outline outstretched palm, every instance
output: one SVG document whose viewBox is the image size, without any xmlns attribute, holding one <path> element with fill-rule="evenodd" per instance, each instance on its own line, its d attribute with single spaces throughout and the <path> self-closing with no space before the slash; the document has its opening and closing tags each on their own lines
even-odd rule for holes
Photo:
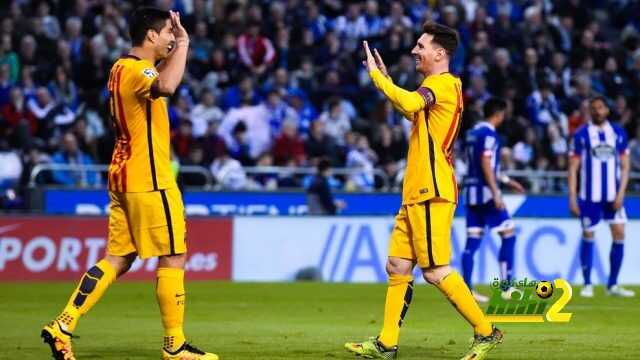
<svg viewBox="0 0 640 360">
<path fill-rule="evenodd" d="M 371 70 L 377 69 L 381 71 L 384 75 L 388 77 L 388 74 L 386 66 L 383 61 L 377 49 L 374 49 L 375 56 L 371 51 L 367 41 L 363 41 L 363 45 L 366 56 L 366 60 L 362 62 L 367 68 L 368 71 L 373 71 Z"/>
</svg>

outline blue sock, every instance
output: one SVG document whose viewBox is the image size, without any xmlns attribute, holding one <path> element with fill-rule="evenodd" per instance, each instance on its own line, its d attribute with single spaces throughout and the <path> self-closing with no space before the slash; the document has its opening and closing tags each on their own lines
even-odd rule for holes
<svg viewBox="0 0 640 360">
<path fill-rule="evenodd" d="M 583 276 L 585 285 L 591 285 L 591 272 L 593 261 L 593 257 L 594 241 L 593 239 L 587 240 L 583 238 L 581 244 L 581 252 L 580 257 Z"/>
<path fill-rule="evenodd" d="M 462 262 L 463 276 L 465 281 L 471 290 L 472 287 L 472 275 L 474 263 L 474 255 L 479 247 L 481 242 L 481 238 L 475 237 L 468 237 L 466 245 L 462 257 Z"/>
<path fill-rule="evenodd" d="M 502 275 L 506 278 L 502 279 L 510 283 L 513 277 L 513 267 L 514 261 L 515 243 L 516 239 L 515 235 L 511 235 L 502 239 L 502 244 L 499 253 L 498 261 L 502 267 L 502 263 L 506 263 L 506 274 Z"/>
<path fill-rule="evenodd" d="M 610 265 L 611 267 L 608 285 L 609 288 L 617 284 L 617 280 L 619 272 L 621 267 L 624 251 L 624 242 L 613 242 L 612 247 L 610 253 Z"/>
</svg>

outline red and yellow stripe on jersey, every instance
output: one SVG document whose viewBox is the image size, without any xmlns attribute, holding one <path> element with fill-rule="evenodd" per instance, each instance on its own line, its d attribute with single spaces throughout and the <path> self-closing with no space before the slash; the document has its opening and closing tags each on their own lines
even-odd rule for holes
<svg viewBox="0 0 640 360">
<path fill-rule="evenodd" d="M 149 61 L 129 55 L 118 60 L 112 67 L 108 83 L 110 111 L 117 137 L 108 174 L 108 186 L 110 191 L 119 192 L 145 192 L 176 187 L 175 179 L 172 175 L 170 163 L 170 132 L 167 105 L 165 98 L 155 98 L 151 93 L 151 86 L 159 74 L 154 65 Z"/>
<path fill-rule="evenodd" d="M 369 73 L 374 83 L 406 118 L 411 120 L 413 124 L 409 141 L 409 147 L 403 185 L 403 205 L 419 203 L 432 199 L 438 199 L 457 203 L 458 191 L 453 165 L 453 147 L 460 128 L 463 105 L 461 80 L 449 73 L 427 76 L 417 91 L 407 91 L 393 84 L 392 80 L 386 77 L 377 69 Z"/>
</svg>

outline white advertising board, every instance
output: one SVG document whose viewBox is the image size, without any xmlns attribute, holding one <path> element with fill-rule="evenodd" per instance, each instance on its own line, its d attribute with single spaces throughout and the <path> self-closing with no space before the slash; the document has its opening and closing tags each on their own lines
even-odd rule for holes
<svg viewBox="0 0 640 360">
<path fill-rule="evenodd" d="M 386 274 L 384 269 L 388 239 L 393 223 L 393 217 L 234 217 L 232 279 L 238 281 L 292 281 L 301 269 L 316 268 L 322 275 L 323 281 L 340 282 L 386 282 Z M 537 280 L 563 278 L 572 283 L 582 283 L 579 256 L 581 232 L 579 221 L 570 219 L 515 219 L 517 226 L 515 276 L 519 279 L 526 277 Z M 475 258 L 474 283 L 489 283 L 500 273 L 496 262 L 501 239 L 495 234 L 487 234 Z M 619 279 L 620 283 L 640 284 L 640 243 L 636 238 L 640 231 L 640 221 L 630 221 L 626 228 L 628 236 L 625 249 L 625 256 Z M 611 238 L 608 226 L 601 224 L 596 232 L 596 248 L 592 278 L 595 283 L 606 283 L 609 269 L 609 253 Z M 466 236 L 465 220 L 455 218 L 452 236 L 453 255 L 451 264 L 459 269 Z"/>
</svg>

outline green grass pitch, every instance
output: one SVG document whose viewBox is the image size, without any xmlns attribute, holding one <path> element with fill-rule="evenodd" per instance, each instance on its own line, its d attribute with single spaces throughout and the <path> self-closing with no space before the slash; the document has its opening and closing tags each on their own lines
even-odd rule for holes
<svg viewBox="0 0 640 360">
<path fill-rule="evenodd" d="M 344 342 L 376 335 L 380 327 L 385 293 L 385 285 L 308 283 L 264 284 L 214 282 L 192 282 L 187 284 L 186 334 L 198 346 L 217 353 L 224 359 L 354 359 L 342 349 Z M 596 288 L 596 298 L 588 300 L 579 298 L 574 287 L 574 298 L 564 310 L 574 313 L 572 321 L 567 324 L 552 323 L 534 324 L 502 324 L 506 341 L 491 354 L 490 359 L 638 359 L 640 355 L 640 300 L 605 297 L 603 288 Z M 136 282 L 123 282 L 114 284 L 102 301 L 80 322 L 76 332 L 75 349 L 78 360 L 125 359 L 159 359 L 162 331 L 152 283 Z M 41 326 L 56 315 L 75 286 L 70 282 L 54 283 L 0 283 L 0 317 L 2 346 L 0 350 L 0 359 L 49 359 L 48 349 L 39 337 Z M 418 285 L 402 331 L 399 359 L 459 359 L 468 347 L 471 331 L 455 310 L 433 286 Z"/>
</svg>

